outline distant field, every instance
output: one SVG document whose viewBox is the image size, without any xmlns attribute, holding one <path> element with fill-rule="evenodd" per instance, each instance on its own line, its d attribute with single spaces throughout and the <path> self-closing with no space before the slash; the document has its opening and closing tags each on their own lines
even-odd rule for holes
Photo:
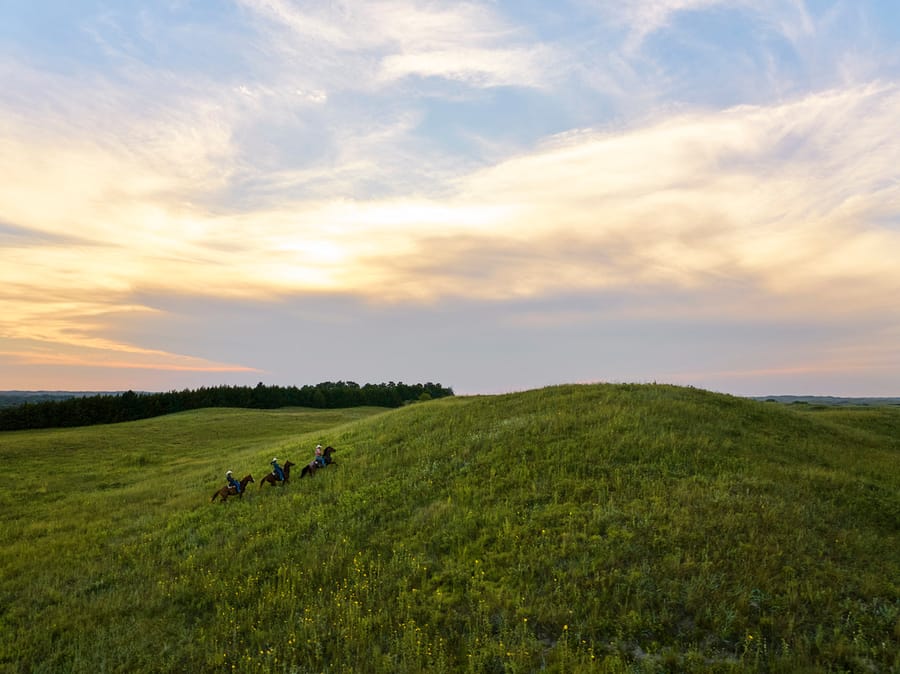
<svg viewBox="0 0 900 674">
<path fill-rule="evenodd" d="M 777 405 L 670 386 L 597 385 L 557 387 L 504 396 L 453 397 L 387 411 L 380 408 L 251 410 L 205 409 L 119 425 L 0 433 L 0 460 L 10 474 L 0 499 L 0 672 L 664 672 L 900 672 L 900 408 Z M 303 465 L 317 443 L 335 445 L 337 465 L 281 488 L 251 486 L 243 499 L 209 503 L 226 470 L 263 477 L 273 456 Z"/>
<path fill-rule="evenodd" d="M 103 393 L 94 391 L 87 392 L 71 391 L 21 391 L 11 390 L 9 391 L 0 391 L 0 409 L 10 407 L 18 406 L 27 403 L 31 404 L 43 402 L 63 400 L 75 397 L 84 397 L 105 394 L 112 394 L 116 392 Z"/>
<path fill-rule="evenodd" d="M 882 406 L 887 405 L 900 406 L 900 397 L 849 397 L 827 396 L 806 396 L 782 395 L 778 396 L 757 397 L 753 399 L 771 402 L 776 402 L 788 404 L 801 404 L 835 406 Z"/>
</svg>

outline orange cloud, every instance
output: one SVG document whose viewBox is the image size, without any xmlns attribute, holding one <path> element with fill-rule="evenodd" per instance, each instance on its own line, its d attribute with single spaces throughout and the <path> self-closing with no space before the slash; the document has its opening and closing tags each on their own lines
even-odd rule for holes
<svg viewBox="0 0 900 674">
<path fill-rule="evenodd" d="M 65 367 L 86 367 L 104 369 L 139 369 L 179 372 L 200 372 L 219 373 L 240 372 L 249 373 L 262 371 L 255 368 L 235 365 L 213 363 L 202 359 L 190 359 L 181 355 L 156 352 L 154 361 L 144 361 L 128 359 L 114 360 L 107 353 L 87 354 L 83 353 L 79 354 L 47 353 L 37 349 L 24 351 L 0 351 L 0 356 L 18 364 L 37 365 L 47 365 Z"/>
</svg>

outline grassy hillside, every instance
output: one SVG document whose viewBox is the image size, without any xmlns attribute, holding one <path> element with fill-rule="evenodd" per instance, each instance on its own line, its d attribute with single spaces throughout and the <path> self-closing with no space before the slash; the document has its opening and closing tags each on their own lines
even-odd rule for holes
<svg viewBox="0 0 900 674">
<path fill-rule="evenodd" d="M 204 410 L 109 427 L 0 433 L 0 458 L 10 474 L 0 497 L 0 671 L 418 672 L 656 671 L 900 672 L 900 410 L 893 408 L 798 409 L 669 386 L 559 386 L 506 396 L 448 398 L 395 410 Z M 209 503 L 227 468 L 262 478 L 273 455 L 305 464 L 316 442 L 335 445 L 337 465 L 279 490 L 252 485 L 244 500 Z"/>
</svg>

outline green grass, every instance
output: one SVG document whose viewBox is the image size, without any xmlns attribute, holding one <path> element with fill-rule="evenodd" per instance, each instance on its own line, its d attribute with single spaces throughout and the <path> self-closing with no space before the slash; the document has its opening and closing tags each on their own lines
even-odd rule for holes
<svg viewBox="0 0 900 674">
<path fill-rule="evenodd" d="M 0 433 L 0 458 L 11 473 L 0 499 L 0 671 L 19 672 L 361 672 L 667 672 L 900 672 L 900 408 L 828 408 L 773 405 L 695 390 L 657 385 L 558 386 L 513 395 L 448 398 L 394 410 L 203 410 L 125 424 L 80 429 Z M 243 500 L 208 503 L 227 470 L 262 478 L 273 455 L 305 464 L 317 442 L 335 445 L 338 465 L 278 490 L 253 484 Z"/>
</svg>

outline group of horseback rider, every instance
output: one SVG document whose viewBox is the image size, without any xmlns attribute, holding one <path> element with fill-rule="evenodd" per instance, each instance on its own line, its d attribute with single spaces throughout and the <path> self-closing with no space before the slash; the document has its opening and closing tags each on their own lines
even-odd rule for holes
<svg viewBox="0 0 900 674">
<path fill-rule="evenodd" d="M 272 473 L 278 482 L 285 482 L 285 476 L 283 468 L 279 464 L 276 456 L 270 463 L 273 468 Z M 237 494 L 241 494 L 241 484 L 233 475 L 232 471 L 228 470 L 225 475 L 227 486 L 234 488 Z M 319 443 L 315 449 L 315 456 L 314 461 L 320 467 L 325 467 L 326 463 L 322 447 Z"/>
</svg>

